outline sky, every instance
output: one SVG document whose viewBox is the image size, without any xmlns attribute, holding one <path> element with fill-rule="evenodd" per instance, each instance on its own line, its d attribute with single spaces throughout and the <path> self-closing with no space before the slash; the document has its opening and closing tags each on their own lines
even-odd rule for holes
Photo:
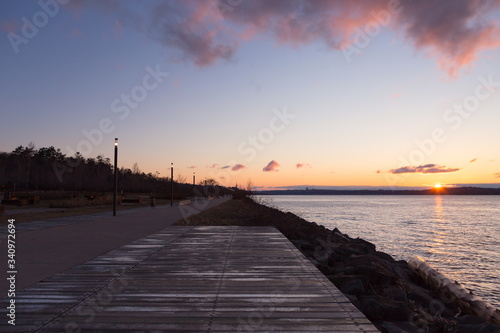
<svg viewBox="0 0 500 333">
<path fill-rule="evenodd" d="M 114 137 L 119 139 L 119 167 L 131 168 L 136 162 L 142 171 L 169 177 L 172 162 L 176 179 L 180 174 L 190 182 L 194 172 L 197 180 L 213 178 L 225 186 L 246 186 L 250 179 L 256 188 L 291 188 L 299 185 L 320 186 L 421 187 L 436 184 L 500 184 L 500 1 L 476 0 L 365 0 L 352 1 L 332 0 L 187 0 L 183 1 L 49 0 L 4 0 L 0 2 L 0 151 L 9 152 L 21 145 L 54 146 L 70 157 L 77 151 L 87 157 L 113 157 Z"/>
</svg>

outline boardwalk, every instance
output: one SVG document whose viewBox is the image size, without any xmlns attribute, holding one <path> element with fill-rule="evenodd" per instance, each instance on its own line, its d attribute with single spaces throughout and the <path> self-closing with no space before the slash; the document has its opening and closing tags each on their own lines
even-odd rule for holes
<svg viewBox="0 0 500 333">
<path fill-rule="evenodd" d="M 109 252 L 34 285 L 18 293 L 16 326 L 7 326 L 4 320 L 1 324 L 0 331 L 77 332 L 123 332 L 127 331 L 188 332 L 378 332 L 362 314 L 280 233 L 272 227 L 168 227 L 160 231 Z"/>
<path fill-rule="evenodd" d="M 228 200 L 227 197 L 213 200 L 205 200 L 189 205 L 176 207 L 164 206 L 138 208 L 120 211 L 113 217 L 111 212 L 93 214 L 21 223 L 16 223 L 16 269 L 18 273 L 16 279 L 16 288 L 20 290 L 96 257 L 141 238 L 159 231 L 181 219 L 218 205 Z M 5 224 L 0 231 L 0 247 L 7 248 L 7 228 Z M 0 293 L 2 297 L 7 294 L 7 279 L 0 279 Z M 7 256 L 5 251 L 5 255 L 0 255 L 0 262 L 2 267 L 7 267 Z"/>
</svg>

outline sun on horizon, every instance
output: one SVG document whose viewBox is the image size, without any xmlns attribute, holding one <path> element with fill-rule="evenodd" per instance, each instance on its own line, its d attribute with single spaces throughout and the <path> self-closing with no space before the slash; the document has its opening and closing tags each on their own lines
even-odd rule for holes
<svg viewBox="0 0 500 333">
<path fill-rule="evenodd" d="M 444 186 L 440 183 L 436 183 L 435 185 L 434 183 L 434 188 L 437 189 L 442 189 L 443 187 Z"/>
</svg>

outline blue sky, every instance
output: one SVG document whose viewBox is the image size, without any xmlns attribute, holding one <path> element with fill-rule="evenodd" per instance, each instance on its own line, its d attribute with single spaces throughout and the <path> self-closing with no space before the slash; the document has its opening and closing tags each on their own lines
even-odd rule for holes
<svg viewBox="0 0 500 333">
<path fill-rule="evenodd" d="M 500 89 L 498 16 L 499 5 L 493 1 L 423 1 L 416 3 L 401 1 L 250 1 L 70 1 L 0 1 L 1 47 L 0 77 L 2 151 L 11 151 L 17 146 L 34 142 L 37 147 L 54 145 L 70 156 L 77 150 L 89 157 L 111 156 L 115 136 L 120 140 L 120 165 L 129 168 L 136 162 L 143 171 L 168 176 L 170 163 L 174 162 L 176 173 L 189 179 L 195 171 L 199 179 L 213 177 L 224 185 L 245 184 L 250 178 L 255 185 L 265 187 L 303 185 L 346 186 L 423 186 L 435 184 L 496 183 L 500 174 L 500 162 L 498 158 Z M 469 109 L 458 114 L 454 106 L 470 102 Z M 31 23 L 38 29 L 36 35 L 28 29 Z"/>
</svg>

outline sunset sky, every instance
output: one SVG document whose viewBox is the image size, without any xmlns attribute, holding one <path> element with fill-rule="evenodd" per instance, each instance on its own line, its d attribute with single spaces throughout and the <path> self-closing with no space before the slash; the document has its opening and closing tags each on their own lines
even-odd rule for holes
<svg viewBox="0 0 500 333">
<path fill-rule="evenodd" d="M 168 176 L 171 161 L 176 172 L 191 180 L 194 171 L 198 180 L 212 177 L 224 185 L 246 184 L 250 178 L 256 187 L 325 186 L 425 186 L 437 183 L 450 184 L 500 183 L 500 1 L 465 0 L 417 1 L 270 0 L 156 1 L 51 0 L 30 1 L 0 0 L 0 57 L 1 134 L 0 151 L 7 152 L 33 141 L 37 147 L 55 146 L 69 156 L 78 151 L 88 158 L 101 154 L 112 159 L 114 137 L 119 137 L 119 166 L 131 168 L 136 161 L 142 171 Z"/>
</svg>

